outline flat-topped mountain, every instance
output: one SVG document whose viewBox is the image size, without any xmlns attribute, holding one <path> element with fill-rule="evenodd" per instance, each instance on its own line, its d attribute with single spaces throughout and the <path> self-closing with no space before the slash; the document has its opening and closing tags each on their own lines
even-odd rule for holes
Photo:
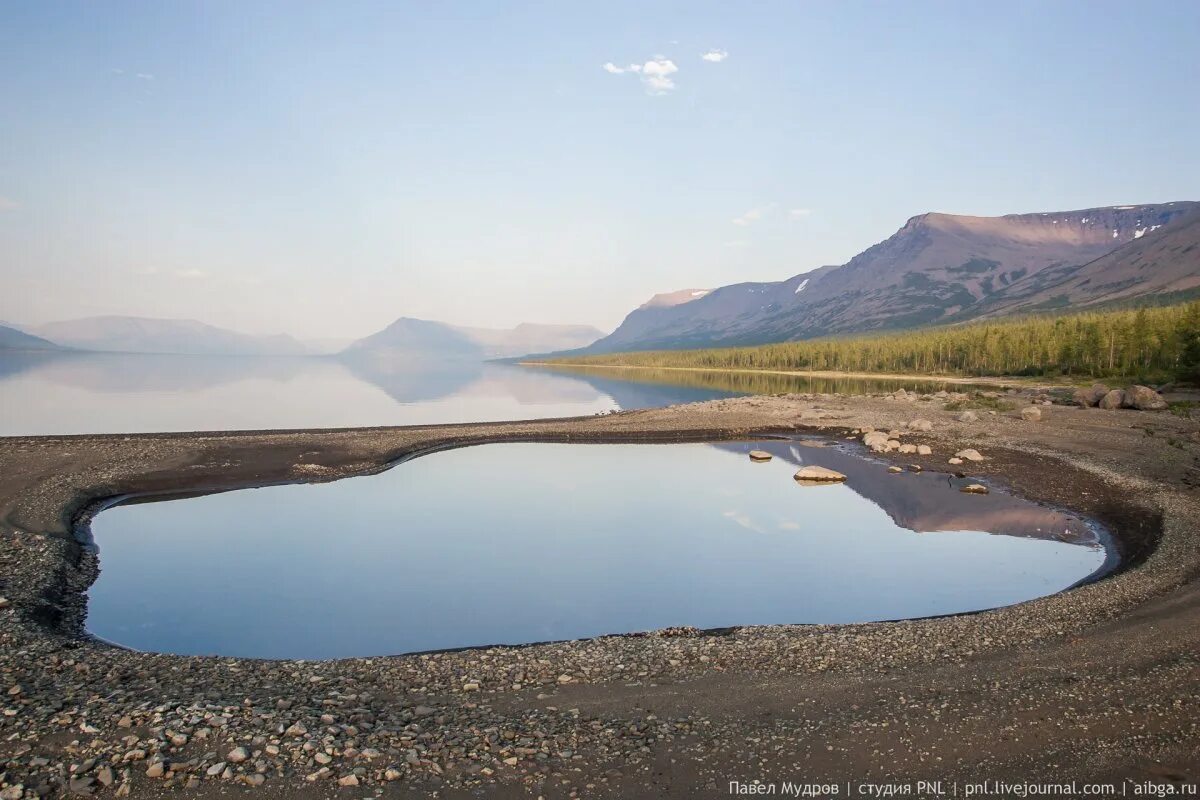
<svg viewBox="0 0 1200 800">
<path fill-rule="evenodd" d="M 602 331 L 589 326 L 522 323 L 511 329 L 498 329 L 455 326 L 440 322 L 401 317 L 383 330 L 355 342 L 341 352 L 345 357 L 366 356 L 412 359 L 440 359 L 479 360 L 520 356 L 527 354 L 585 347 L 604 335 Z"/>
<path fill-rule="evenodd" d="M 304 346 L 286 334 L 262 336 L 240 333 L 193 320 L 147 318 L 123 316 L 98 316 L 31 326 L 26 330 L 60 345 L 83 350 L 111 352 L 220 355 L 300 355 L 306 352 Z"/>
<path fill-rule="evenodd" d="M 587 348 L 586 352 L 744 345 L 809 338 L 831 334 L 915 327 L 1049 306 L 1056 287 L 1065 286 L 1066 302 L 1097 302 L 1193 288 L 1199 283 L 1194 251 L 1187 249 L 1200 235 L 1194 222 L 1200 203 L 1177 202 L 991 217 L 928 213 L 911 218 L 899 231 L 840 266 L 826 266 L 782 281 L 734 284 L 709 291 L 691 290 L 659 296 L 630 313 L 615 332 Z"/>
</svg>

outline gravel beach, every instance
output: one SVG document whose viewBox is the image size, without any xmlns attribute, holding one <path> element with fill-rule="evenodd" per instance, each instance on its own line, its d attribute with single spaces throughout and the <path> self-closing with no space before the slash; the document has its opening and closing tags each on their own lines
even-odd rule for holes
<svg viewBox="0 0 1200 800">
<path fill-rule="evenodd" d="M 1027 388 L 1003 411 L 946 409 L 954 395 L 795 395 L 741 398 L 586 418 L 513 423 L 343 430 L 0 438 L 0 800 L 65 796 L 318 798 L 323 797 L 727 797 L 733 782 L 836 784 L 844 796 L 866 781 L 1198 781 L 1200 770 L 1200 424 L 1172 413 L 1049 405 Z M 773 626 L 714 631 L 675 629 L 573 642 L 322 662 L 270 661 L 136 653 L 86 636 L 86 591 L 103 565 L 89 545 L 88 520 L 108 503 L 131 496 L 182 495 L 273 484 L 326 481 L 388 469 L 422 469 L 419 456 L 447 448 L 506 441 L 633 442 L 708 441 L 800 432 L 859 442 L 866 427 L 895 434 L 907 447 L 874 454 L 882 463 L 956 472 L 1036 500 L 1074 510 L 1104 524 L 1118 540 L 1123 565 L 1107 578 L 1048 598 L 977 614 L 914 621 L 838 626 Z M 948 459 L 969 448 L 982 457 L 950 466 Z"/>
</svg>

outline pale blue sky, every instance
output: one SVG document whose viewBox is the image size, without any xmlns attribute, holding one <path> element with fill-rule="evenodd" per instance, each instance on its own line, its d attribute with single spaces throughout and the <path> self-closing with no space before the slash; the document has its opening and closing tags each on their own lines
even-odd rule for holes
<svg viewBox="0 0 1200 800">
<path fill-rule="evenodd" d="M 653 292 L 783 277 L 850 257 L 927 209 L 984 215 L 1200 198 L 1200 2 L 1054 2 L 506 3 L 8 2 L 0 9 L 0 319 L 27 322 L 103 313 L 194 317 L 252 332 L 288 331 L 304 337 L 364 335 L 403 315 L 501 327 L 523 321 L 592 323 L 609 329 Z M 615 74 L 602 66 L 671 65 Z"/>
</svg>

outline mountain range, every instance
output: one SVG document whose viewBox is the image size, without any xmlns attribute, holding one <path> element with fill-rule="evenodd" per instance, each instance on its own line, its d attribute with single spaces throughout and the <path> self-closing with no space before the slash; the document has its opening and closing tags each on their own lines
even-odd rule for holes
<svg viewBox="0 0 1200 800">
<path fill-rule="evenodd" d="M 98 316 L 25 327 L 24 332 L 72 349 L 95 351 L 170 354 L 223 355 L 298 355 L 307 352 L 302 344 L 287 334 L 264 336 L 239 333 L 194 320 L 163 319 L 121 316 Z"/>
<path fill-rule="evenodd" d="M 208 355 L 335 355 L 361 364 L 411 360 L 484 360 L 550 353 L 599 353 L 633 350 L 749 345 L 851 333 L 892 330 L 1064 308 L 1075 310 L 1136 302 L 1166 302 L 1200 294 L 1200 202 L 1180 202 L 986 217 L 928 213 L 913 217 L 893 235 L 841 265 L 821 267 L 780 281 L 741 283 L 712 289 L 694 288 L 659 294 L 631 312 L 611 335 L 589 326 L 523 324 L 507 329 L 469 327 L 403 317 L 376 333 L 346 345 L 333 341 L 304 343 L 288 335 L 249 335 L 190 320 L 102 316 L 29 326 L 0 323 L 0 350 L 70 349 L 92 351 Z"/>
<path fill-rule="evenodd" d="M 614 332 L 579 352 L 588 353 L 762 344 L 836 334 L 908 328 L 1056 308 L 1078 309 L 1151 297 L 1183 297 L 1200 289 L 1200 202 L 1177 202 L 989 217 L 928 213 L 911 218 L 899 231 L 842 265 L 826 266 L 777 282 L 741 283 L 709 290 L 693 289 L 658 295 L 629 314 Z"/>
<path fill-rule="evenodd" d="M 604 335 L 603 331 L 589 326 L 573 325 L 547 325 L 524 323 L 510 329 L 497 329 L 454 326 L 445 323 L 401 317 L 383 330 L 355 342 L 341 352 L 342 356 L 351 358 L 365 356 L 414 359 L 429 358 L 482 360 L 521 356 L 526 354 L 586 347 Z"/>
<path fill-rule="evenodd" d="M 584 347 L 602 337 L 604 332 L 590 326 L 522 324 L 510 329 L 453 326 L 445 323 L 403 317 L 377 333 L 345 345 L 326 340 L 303 343 L 286 334 L 265 336 L 240 333 L 192 320 L 162 319 L 121 316 L 101 316 L 22 327 L 0 324 L 0 350 L 46 350 L 61 349 L 118 353 L 241 356 L 343 355 L 348 358 L 370 356 L 374 358 L 474 360 L 478 361 L 519 356 L 531 353 Z"/>
</svg>

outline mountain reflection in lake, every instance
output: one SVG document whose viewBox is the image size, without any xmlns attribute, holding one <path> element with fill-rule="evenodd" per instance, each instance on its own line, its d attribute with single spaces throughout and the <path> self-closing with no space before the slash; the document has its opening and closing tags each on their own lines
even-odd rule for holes
<svg viewBox="0 0 1200 800">
<path fill-rule="evenodd" d="M 644 408 L 763 392 L 851 390 L 851 384 L 809 381 L 801 377 L 649 370 L 563 370 L 466 361 L 390 361 L 364 358 L 349 361 L 331 357 L 231 357 L 122 354 L 116 353 L 0 353 L 0 435 L 14 435 L 346 427 L 470 422 L 592 415 L 606 410 Z M 855 382 L 855 387 L 913 387 L 913 382 Z"/>
<path fill-rule="evenodd" d="M 191 654 L 324 658 L 574 638 L 683 625 L 705 628 L 752 624 L 852 622 L 954 613 L 1014 603 L 1062 590 L 1101 569 L 1107 555 L 1091 529 L 1077 518 L 1004 494 L 964 495 L 946 474 L 889 474 L 884 466 L 851 453 L 778 440 L 765 443 L 650 445 L 496 444 L 432 454 L 377 475 L 317 485 L 284 486 L 114 507 L 92 521 L 102 572 L 90 592 L 88 626 L 97 635 L 135 648 Z M 831 466 L 849 475 L 846 485 L 800 486 L 791 478 L 798 462 Z M 752 446 L 773 451 L 775 460 L 755 465 L 745 455 Z"/>
</svg>

